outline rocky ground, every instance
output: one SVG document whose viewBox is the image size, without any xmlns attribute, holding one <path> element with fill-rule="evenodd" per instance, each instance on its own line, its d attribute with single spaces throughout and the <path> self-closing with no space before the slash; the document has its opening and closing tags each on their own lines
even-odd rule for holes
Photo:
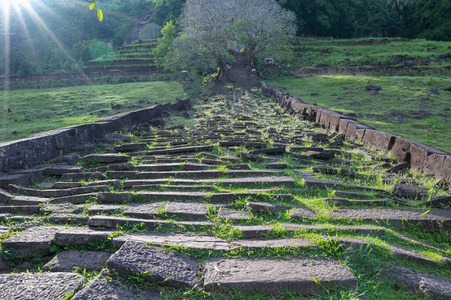
<svg viewBox="0 0 451 300">
<path fill-rule="evenodd" d="M 406 164 L 395 164 L 392 158 L 344 139 L 341 135 L 327 132 L 287 115 L 257 91 L 248 92 L 233 89 L 226 95 L 202 100 L 193 113 L 194 125 L 169 116 L 165 123 L 130 129 L 129 134 L 108 135 L 96 145 L 81 147 L 83 156 L 65 155 L 37 169 L 43 178 L 31 188 L 12 183 L 0 192 L 0 238 L 1 244 L 0 269 L 0 299 L 239 299 L 243 297 L 254 299 L 344 298 L 351 299 L 402 299 L 424 297 L 451 299 L 451 260 L 449 232 L 451 228 L 450 198 L 445 187 L 428 178 L 412 174 Z"/>
</svg>

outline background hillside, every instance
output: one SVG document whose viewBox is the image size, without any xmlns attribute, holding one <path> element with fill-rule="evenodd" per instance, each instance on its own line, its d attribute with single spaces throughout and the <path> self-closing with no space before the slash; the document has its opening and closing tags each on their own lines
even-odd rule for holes
<svg viewBox="0 0 451 300">
<path fill-rule="evenodd" d="M 82 66 L 84 62 L 108 57 L 113 58 L 117 55 L 116 50 L 124 44 L 139 40 L 154 39 L 158 37 L 160 29 L 168 21 L 177 19 L 186 0 L 102 0 L 101 5 L 105 15 L 103 22 L 99 23 L 95 11 L 89 11 L 86 1 L 60 0 L 30 0 L 31 10 L 25 7 L 13 9 L 10 14 L 10 26 L 2 19 L 0 25 L 0 36 L 9 35 L 11 45 L 10 57 L 10 75 L 48 74 L 56 71 L 67 72 Z M 279 0 L 282 6 L 295 12 L 297 18 L 298 36 L 304 37 L 308 36 L 336 38 L 387 37 L 422 38 L 427 39 L 449 41 L 451 37 L 451 2 L 446 0 L 348 0 L 326 1 L 296 0 Z M 5 60 L 6 52 L 5 43 L 0 43 L 0 76 L 5 75 Z"/>
</svg>

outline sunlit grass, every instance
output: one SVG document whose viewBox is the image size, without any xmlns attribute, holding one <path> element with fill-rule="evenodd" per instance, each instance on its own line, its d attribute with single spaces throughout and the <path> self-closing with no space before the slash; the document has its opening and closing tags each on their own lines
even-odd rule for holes
<svg viewBox="0 0 451 300">
<path fill-rule="evenodd" d="M 270 86 L 280 88 L 307 103 L 342 112 L 357 113 L 356 119 L 379 130 L 402 136 L 446 151 L 451 152 L 451 142 L 449 130 L 451 123 L 451 116 L 449 99 L 450 93 L 442 90 L 444 87 L 451 86 L 451 79 L 447 77 L 379 77 L 344 75 L 327 75 L 301 78 L 283 77 L 268 81 Z M 369 95 L 365 89 L 365 85 L 379 85 L 382 89 L 378 95 Z M 401 122 L 395 122 L 400 116 L 406 119 Z M 312 96 L 311 93 L 318 93 L 318 96 Z"/>
<path fill-rule="evenodd" d="M 181 85 L 175 82 L 146 82 L 144 83 L 135 83 L 111 85 L 84 86 L 52 89 L 28 90 L 17 90 L 9 91 L 6 97 L 0 98 L 1 115 L 3 122 L 0 132 L 0 141 L 7 141 L 28 136 L 37 132 L 86 123 L 119 113 L 147 107 L 159 103 L 175 102 L 177 98 L 182 99 L 187 97 Z"/>
</svg>

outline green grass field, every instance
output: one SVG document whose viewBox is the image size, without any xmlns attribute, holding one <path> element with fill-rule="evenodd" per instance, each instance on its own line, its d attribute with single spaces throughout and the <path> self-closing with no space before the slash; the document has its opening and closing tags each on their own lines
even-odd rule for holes
<svg viewBox="0 0 451 300">
<path fill-rule="evenodd" d="M 48 89 L 3 91 L 0 97 L 0 112 L 1 116 L 0 127 L 0 142 L 4 142 L 25 137 L 38 132 L 69 126 L 92 122 L 96 120 L 122 112 L 129 111 L 151 106 L 157 103 L 175 102 L 177 98 L 182 99 L 187 97 L 181 84 L 174 82 L 144 82 L 142 83 L 131 83 L 111 85 L 98 85 Z"/>
<path fill-rule="evenodd" d="M 293 65 L 295 67 L 314 67 L 320 65 L 326 65 L 331 67 L 364 66 L 396 66 L 403 65 L 403 61 L 410 60 L 420 59 L 419 65 L 424 66 L 437 66 L 450 65 L 451 60 L 439 59 L 439 56 L 450 52 L 451 43 L 447 42 L 428 41 L 421 39 L 414 40 L 394 38 L 365 38 L 349 40 L 321 39 L 317 39 L 301 38 L 295 44 L 296 59 Z"/>
<path fill-rule="evenodd" d="M 270 86 L 279 88 L 302 100 L 307 103 L 316 105 L 333 110 L 357 114 L 356 119 L 379 130 L 402 136 L 451 153 L 451 135 L 450 131 L 451 125 L 451 93 L 441 89 L 451 86 L 451 78 L 447 77 L 377 77 L 342 75 L 328 75 L 298 78 L 282 77 L 267 81 Z M 370 95 L 365 89 L 365 85 L 377 85 L 383 89 L 376 95 Z M 312 93 L 319 93 L 316 97 Z"/>
</svg>

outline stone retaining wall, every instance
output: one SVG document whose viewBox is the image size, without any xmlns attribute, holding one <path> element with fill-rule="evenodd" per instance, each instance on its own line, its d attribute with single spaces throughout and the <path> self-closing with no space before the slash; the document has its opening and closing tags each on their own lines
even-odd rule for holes
<svg viewBox="0 0 451 300">
<path fill-rule="evenodd" d="M 0 172 L 8 172 L 15 169 L 33 166 L 67 152 L 72 147 L 78 145 L 92 142 L 105 136 L 105 134 L 111 133 L 136 124 L 145 123 L 159 117 L 162 112 L 172 110 L 183 110 L 191 108 L 191 102 L 189 98 L 173 103 L 160 104 L 134 111 L 119 114 L 96 121 L 96 122 L 53 130 L 36 134 L 27 138 L 4 143 L 0 143 Z"/>
<path fill-rule="evenodd" d="M 353 141 L 360 141 L 372 148 L 383 151 L 388 151 L 395 157 L 398 162 L 408 162 L 412 170 L 423 174 L 435 176 L 437 179 L 446 181 L 451 187 L 451 154 L 444 151 L 433 148 L 417 142 L 377 130 L 342 114 L 316 106 L 310 105 L 275 88 L 270 88 L 266 83 L 262 82 L 262 90 L 263 94 L 279 104 L 284 108 L 286 112 L 302 120 L 307 120 L 319 124 L 326 129 L 344 134 L 349 139 Z"/>
</svg>

